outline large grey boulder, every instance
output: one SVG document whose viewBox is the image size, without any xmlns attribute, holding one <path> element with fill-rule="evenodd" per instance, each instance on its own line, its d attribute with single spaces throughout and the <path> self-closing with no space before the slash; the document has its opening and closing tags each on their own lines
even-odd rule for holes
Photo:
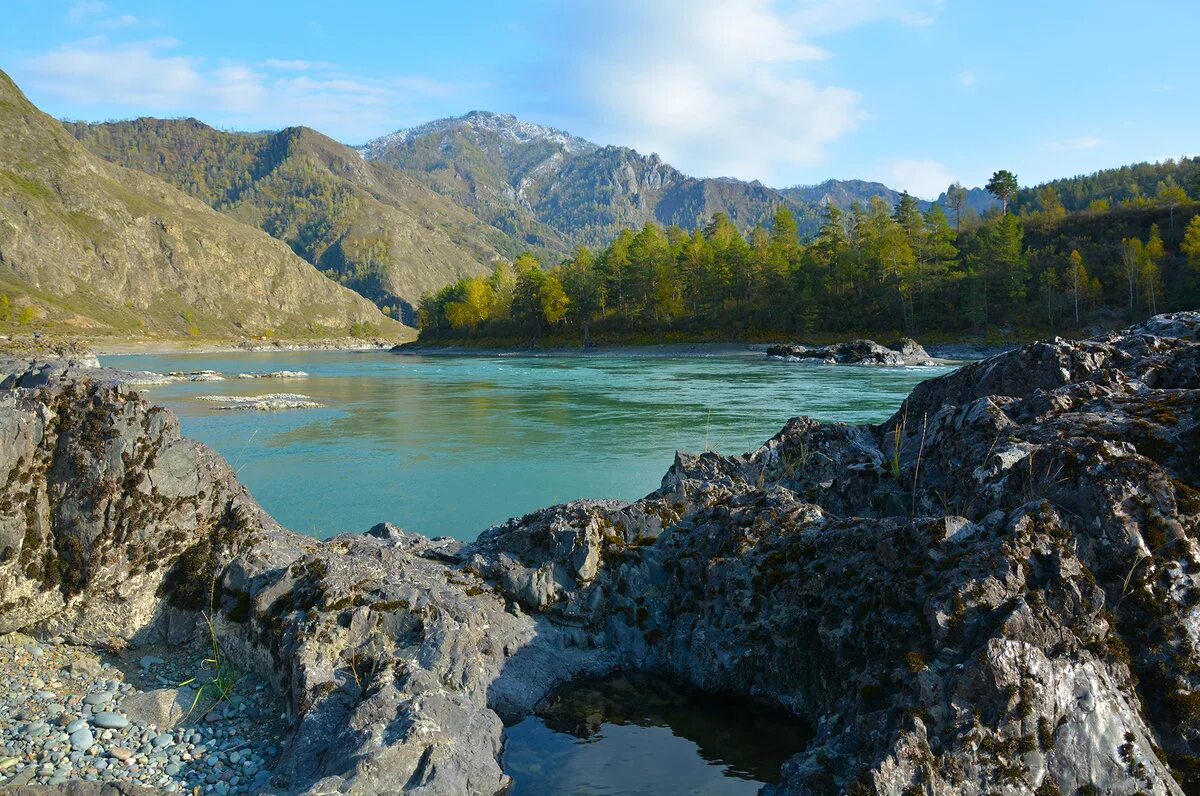
<svg viewBox="0 0 1200 796">
<path fill-rule="evenodd" d="M 817 361 L 835 364 L 884 365 L 890 366 L 928 364 L 933 360 L 922 346 L 910 338 L 902 338 L 890 346 L 886 347 L 868 339 L 858 339 L 826 346 L 815 347 L 795 344 L 772 346 L 766 351 L 769 358 L 787 361 Z"/>
</svg>

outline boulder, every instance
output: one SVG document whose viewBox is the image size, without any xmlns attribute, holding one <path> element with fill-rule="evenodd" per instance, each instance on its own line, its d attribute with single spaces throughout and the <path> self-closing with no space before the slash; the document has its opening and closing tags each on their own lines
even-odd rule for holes
<svg viewBox="0 0 1200 796">
<path fill-rule="evenodd" d="M 143 725 L 153 725 L 160 730 L 169 730 L 177 724 L 192 710 L 195 700 L 195 691 L 188 689 L 160 688 L 129 695 L 122 700 L 119 710 L 133 723 Z"/>
<path fill-rule="evenodd" d="M 830 364 L 886 365 L 891 366 L 929 364 L 932 359 L 920 344 L 909 338 L 903 338 L 889 347 L 885 347 L 871 340 L 861 339 L 819 347 L 813 347 L 795 344 L 772 346 L 766 351 L 769 358 L 790 361 L 818 360 Z"/>
</svg>

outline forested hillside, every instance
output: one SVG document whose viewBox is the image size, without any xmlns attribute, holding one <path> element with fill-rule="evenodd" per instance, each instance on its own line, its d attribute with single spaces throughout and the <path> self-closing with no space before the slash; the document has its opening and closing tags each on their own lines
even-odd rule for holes
<svg viewBox="0 0 1200 796">
<path fill-rule="evenodd" d="M 421 302 L 422 339 L 533 337 L 538 335 L 652 332 L 714 333 L 718 336 L 889 333 L 960 335 L 966 333 L 1080 329 L 1090 323 L 1114 324 L 1200 303 L 1200 201 L 1129 203 L 1105 210 L 993 214 L 957 232 L 939 205 L 922 212 L 916 201 L 906 195 L 894 209 L 879 197 L 846 213 L 829 204 L 816 238 L 804 243 L 791 210 L 779 206 L 769 228 L 759 225 L 747 237 L 722 213 L 696 232 L 648 224 L 638 232 L 622 231 L 611 245 L 595 253 L 583 247 L 564 263 L 543 271 L 533 257 L 521 257 L 514 269 L 499 266 L 491 276 L 460 281 Z"/>
<path fill-rule="evenodd" d="M 143 332 L 172 335 L 241 336 L 259 335 L 322 336 L 398 330 L 369 301 L 328 279 L 277 240 L 221 214 L 150 175 L 111 164 L 89 153 L 56 121 L 32 106 L 7 75 L 0 71 L 0 325 L 57 326 L 107 333 Z"/>
<path fill-rule="evenodd" d="M 1183 158 L 1155 163 L 1141 163 L 1098 171 L 1092 174 L 1059 179 L 1019 191 L 1014 204 L 1018 212 L 1056 211 L 1059 206 L 1070 213 L 1089 209 L 1098 210 L 1124 203 L 1144 206 L 1148 205 L 1185 202 L 1188 198 L 1200 196 L 1200 158 Z"/>
<path fill-rule="evenodd" d="M 413 179 L 387 166 L 365 162 L 356 151 L 307 128 L 291 128 L 275 133 L 232 133 L 216 130 L 195 120 L 142 119 L 101 124 L 67 123 L 67 128 L 92 151 L 113 162 L 155 174 L 228 215 L 259 228 L 288 244 L 296 253 L 347 286 L 376 302 L 394 317 L 413 323 L 412 309 L 420 295 L 464 276 L 486 272 L 497 258 L 513 258 L 526 247 Z"/>
</svg>

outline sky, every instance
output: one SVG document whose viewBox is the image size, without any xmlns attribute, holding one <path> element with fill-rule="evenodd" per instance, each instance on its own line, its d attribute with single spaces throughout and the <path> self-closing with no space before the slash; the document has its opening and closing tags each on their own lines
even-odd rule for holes
<svg viewBox="0 0 1200 796">
<path fill-rule="evenodd" d="M 599 0 L 459 0 L 452 2 L 226 2 L 0 0 L 0 63 L 36 105 L 56 117 L 95 121 L 146 116 L 192 116 L 223 129 L 258 130 L 305 124 L 351 145 L 422 122 L 479 109 L 510 113 L 597 141 L 654 153 L 694 176 L 731 176 L 782 187 L 836 178 L 877 180 L 931 199 L 953 181 L 980 186 L 995 169 L 1011 169 L 1025 185 L 1123 164 L 1196 154 L 1200 114 L 1200 7 L 1190 0 L 1134 4 L 1104 0 Z"/>
</svg>

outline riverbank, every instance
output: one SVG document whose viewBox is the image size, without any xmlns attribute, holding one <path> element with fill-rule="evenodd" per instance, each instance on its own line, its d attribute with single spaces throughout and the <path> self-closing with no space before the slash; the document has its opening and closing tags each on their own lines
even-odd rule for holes
<svg viewBox="0 0 1200 796">
<path fill-rule="evenodd" d="M 108 337 L 68 337 L 28 334 L 28 335 L 0 335 L 0 354 L 30 357 L 95 355 L 207 353 L 320 351 L 385 351 L 407 341 L 401 338 L 347 338 L 284 340 L 260 339 L 223 339 Z"/>
<path fill-rule="evenodd" d="M 436 356 L 525 357 L 607 357 L 611 356 L 696 358 L 741 356 L 758 358 L 766 356 L 768 350 L 779 343 L 765 342 L 744 343 L 734 342 L 686 342 L 655 344 L 618 344 L 572 347 L 489 346 L 422 344 L 415 342 L 393 347 L 394 352 L 403 355 Z M 971 343 L 926 344 L 931 364 L 941 365 L 978 360 L 1010 350 L 1016 345 L 991 345 Z"/>
</svg>

